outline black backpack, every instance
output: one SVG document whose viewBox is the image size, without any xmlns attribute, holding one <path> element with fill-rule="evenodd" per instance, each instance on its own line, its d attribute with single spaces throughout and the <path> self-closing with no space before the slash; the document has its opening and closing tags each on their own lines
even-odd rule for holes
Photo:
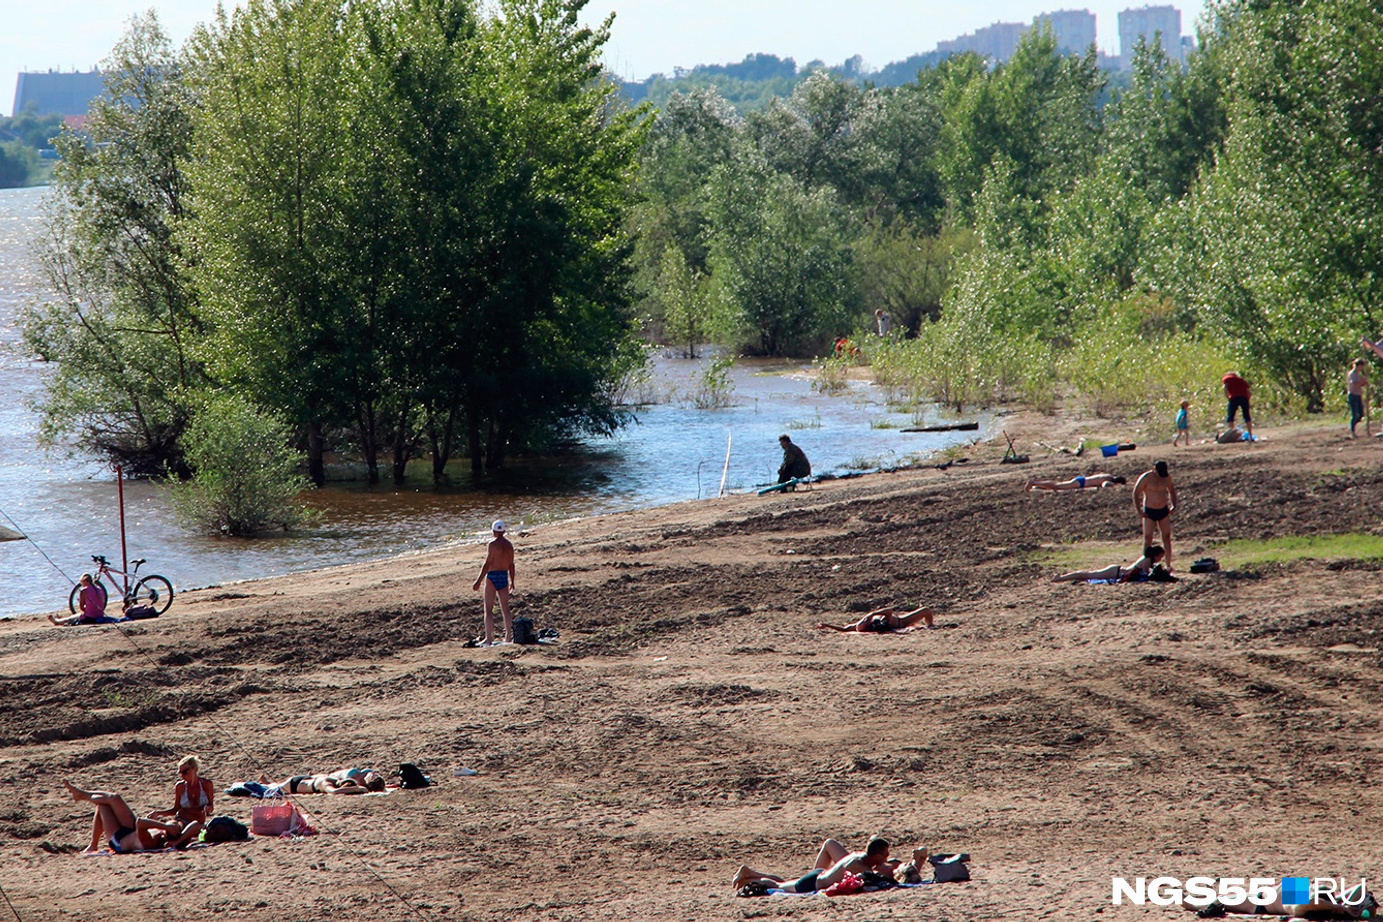
<svg viewBox="0 0 1383 922">
<path fill-rule="evenodd" d="M 538 637 L 532 620 L 526 617 L 518 617 L 513 620 L 513 639 L 516 644 L 532 645 L 538 643 Z"/>
<path fill-rule="evenodd" d="M 216 816 L 208 822 L 202 836 L 204 842 L 215 843 L 234 841 L 243 841 L 249 839 L 249 830 L 246 825 L 229 816 Z"/>
<path fill-rule="evenodd" d="M 407 789 L 416 789 L 428 787 L 432 784 L 431 779 L 427 776 L 413 763 L 402 763 L 397 774 L 400 779 L 400 787 Z"/>
</svg>

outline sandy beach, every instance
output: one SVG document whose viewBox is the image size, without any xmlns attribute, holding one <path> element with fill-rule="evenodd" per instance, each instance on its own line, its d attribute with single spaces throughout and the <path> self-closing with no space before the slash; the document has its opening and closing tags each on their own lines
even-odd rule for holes
<svg viewBox="0 0 1383 922">
<path fill-rule="evenodd" d="M 1190 576 L 1185 567 L 1224 540 L 1379 531 L 1383 488 L 1383 439 L 1348 440 L 1344 424 L 1267 428 L 1256 445 L 1174 447 L 1127 424 L 1019 414 L 1002 421 L 1031 464 L 998 465 L 1004 439 L 972 447 L 965 463 L 836 481 L 777 497 L 736 496 L 518 530 L 517 612 L 561 633 L 555 645 L 467 648 L 480 623 L 477 546 L 182 594 L 162 619 L 115 628 L 53 628 L 41 616 L 0 623 L 0 675 L 9 705 L 0 715 L 4 894 L 21 920 L 187 918 L 210 913 L 243 920 L 638 920 L 1191 919 L 1180 908 L 1110 906 L 1111 877 L 1371 877 L 1383 852 L 1377 841 L 1383 673 L 1378 563 L 1310 558 Z M 138 813 L 170 806 L 178 758 L 195 752 L 219 790 L 239 779 L 415 761 L 437 785 L 376 796 L 299 798 L 324 834 L 160 854 L 83 857 L 92 812 L 66 795 L 61 780 L 121 792 Z M 972 882 L 849 897 L 736 898 L 729 884 L 739 863 L 794 876 L 806 870 L 826 835 L 858 847 L 877 832 L 898 846 L 971 853 Z M 1133 477 L 1165 458 L 1182 499 L 1174 515 L 1176 584 L 1055 585 L 1053 561 L 1130 562 L 1141 543 L 1128 488 L 1026 494 L 1025 480 L 1106 471 Z M 935 607 L 939 629 L 894 636 L 825 634 L 812 627 L 887 604 Z M 1073 457 L 1045 448 L 1103 432 L 1140 446 L 1115 458 Z M 216 811 L 248 820 L 250 801 L 218 796 Z"/>
</svg>

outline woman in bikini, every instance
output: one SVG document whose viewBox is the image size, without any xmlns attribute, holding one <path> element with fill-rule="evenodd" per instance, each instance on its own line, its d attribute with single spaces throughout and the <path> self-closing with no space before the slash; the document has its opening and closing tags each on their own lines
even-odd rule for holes
<svg viewBox="0 0 1383 922">
<path fill-rule="evenodd" d="M 1154 545 L 1145 548 L 1143 556 L 1126 568 L 1117 563 L 1098 570 L 1073 571 L 1053 577 L 1052 582 L 1075 582 L 1093 580 L 1115 580 L 1121 583 L 1131 581 L 1150 574 L 1153 568 L 1164 556 L 1164 548 Z"/>
<path fill-rule="evenodd" d="M 174 795 L 174 806 L 170 809 L 150 812 L 150 818 L 171 816 L 183 823 L 206 823 L 208 813 L 212 812 L 215 790 L 212 781 L 199 777 L 200 761 L 196 756 L 188 756 L 179 761 L 178 770 L 181 779 L 175 784 Z"/>
<path fill-rule="evenodd" d="M 106 848 L 118 854 L 161 849 L 171 847 L 180 848 L 195 840 L 202 828 L 200 823 L 184 824 L 178 821 L 167 823 L 147 818 L 137 818 L 120 795 L 106 792 L 82 790 L 64 780 L 65 785 L 75 801 L 92 803 L 96 809 L 90 843 L 84 854 L 94 854 Z"/>
<path fill-rule="evenodd" d="M 920 624 L 924 624 L 929 628 L 934 627 L 934 612 L 930 609 L 921 607 L 901 615 L 892 607 L 886 607 L 869 612 L 857 621 L 843 626 L 839 626 L 823 622 L 816 624 L 819 629 L 839 632 L 878 633 L 900 632 L 912 629 Z"/>
<path fill-rule="evenodd" d="M 1048 481 L 1030 480 L 1024 489 L 1029 492 L 1036 490 L 1058 491 L 1081 490 L 1087 487 L 1098 488 L 1127 484 L 1126 477 L 1103 473 L 1094 473 L 1089 475 L 1077 476 L 1065 481 Z"/>
</svg>

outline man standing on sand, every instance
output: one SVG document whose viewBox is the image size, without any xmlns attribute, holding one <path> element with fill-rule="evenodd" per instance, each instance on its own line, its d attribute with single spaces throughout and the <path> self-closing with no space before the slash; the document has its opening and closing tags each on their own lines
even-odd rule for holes
<svg viewBox="0 0 1383 922">
<path fill-rule="evenodd" d="M 804 479 L 810 476 L 811 472 L 810 463 L 801 448 L 793 443 L 787 434 L 782 434 L 779 439 L 780 445 L 783 450 L 783 460 L 778 471 L 778 483 L 785 483 L 795 478 Z"/>
<path fill-rule="evenodd" d="M 1234 425 L 1236 411 L 1242 410 L 1245 432 L 1252 438 L 1252 428 L 1250 408 L 1250 391 L 1248 383 L 1235 370 L 1223 375 L 1222 382 L 1228 402 L 1226 422 L 1228 427 Z"/>
<path fill-rule="evenodd" d="M 513 639 L 513 621 L 508 602 L 515 583 L 515 552 L 512 544 L 505 536 L 507 525 L 501 520 L 496 520 L 492 526 L 493 540 L 489 543 L 486 558 L 480 573 L 473 586 L 473 590 L 479 590 L 484 581 L 484 640 L 481 646 L 488 647 L 493 645 L 493 608 L 497 597 L 503 620 L 503 643 L 511 643 Z"/>
<path fill-rule="evenodd" d="M 1168 467 L 1165 461 L 1157 461 L 1153 469 L 1142 474 L 1136 482 L 1132 494 L 1133 505 L 1141 516 L 1143 547 L 1154 546 L 1154 533 L 1160 531 L 1163 546 L 1165 550 L 1164 565 L 1169 573 L 1172 569 L 1172 533 L 1170 516 L 1177 504 L 1177 495 L 1175 486 L 1169 475 Z"/>
</svg>

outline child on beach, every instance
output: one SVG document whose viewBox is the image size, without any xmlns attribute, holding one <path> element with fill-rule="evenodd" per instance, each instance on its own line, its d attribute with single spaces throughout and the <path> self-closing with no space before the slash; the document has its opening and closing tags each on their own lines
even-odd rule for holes
<svg viewBox="0 0 1383 922">
<path fill-rule="evenodd" d="M 1189 435 L 1189 429 L 1188 410 L 1191 403 L 1187 400 L 1183 400 L 1180 405 L 1180 408 L 1176 415 L 1175 422 L 1176 434 L 1172 445 L 1177 446 L 1184 436 L 1185 442 L 1189 447 L 1190 442 Z"/>
</svg>

